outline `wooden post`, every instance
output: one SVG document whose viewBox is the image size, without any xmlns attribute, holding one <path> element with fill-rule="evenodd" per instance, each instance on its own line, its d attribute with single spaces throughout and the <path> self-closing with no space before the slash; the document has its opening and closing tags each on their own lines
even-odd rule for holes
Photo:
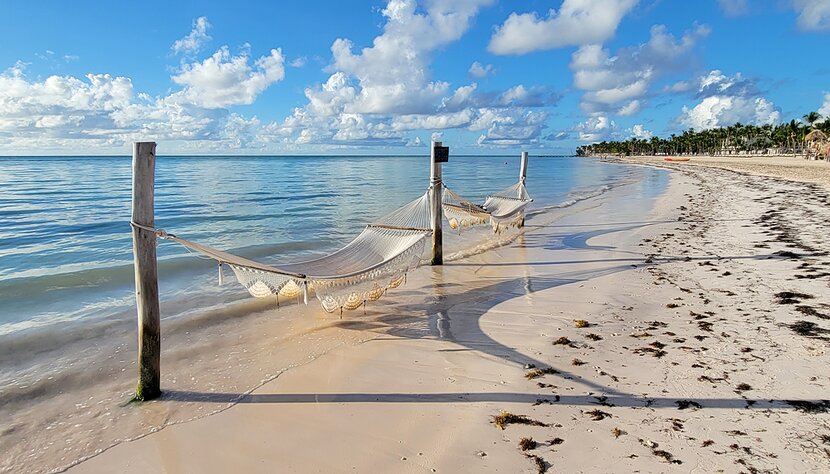
<svg viewBox="0 0 830 474">
<path fill-rule="evenodd" d="M 528 152 L 524 151 L 521 154 L 520 173 L 519 180 L 523 185 L 526 180 L 528 160 Z"/>
<path fill-rule="evenodd" d="M 149 230 L 133 225 L 132 233 L 133 241 L 136 294 L 138 329 L 138 358 L 139 378 L 134 399 L 140 401 L 151 400 L 160 396 L 160 314 L 157 275 L 156 234 Z M 154 229 L 154 180 L 156 143 L 152 142 L 135 142 L 133 152 L 133 170 L 132 223 Z"/>
<path fill-rule="evenodd" d="M 525 184 L 527 171 L 528 159 L 528 152 L 524 151 L 521 154 L 520 171 L 519 180 L 522 186 L 526 185 Z M 524 227 L 525 223 L 525 218 L 523 213 L 521 220 L 519 223 L 519 228 Z M 518 190 L 518 197 L 520 200 L 523 196 L 521 186 Z"/>
<path fill-rule="evenodd" d="M 432 186 L 431 199 L 431 214 L 433 235 L 432 242 L 432 254 L 431 265 L 443 265 L 443 245 L 442 222 L 443 215 L 442 206 L 442 163 L 448 159 L 448 151 L 446 147 L 442 147 L 442 142 L 438 141 L 432 141 L 430 161 L 430 185 Z"/>
</svg>

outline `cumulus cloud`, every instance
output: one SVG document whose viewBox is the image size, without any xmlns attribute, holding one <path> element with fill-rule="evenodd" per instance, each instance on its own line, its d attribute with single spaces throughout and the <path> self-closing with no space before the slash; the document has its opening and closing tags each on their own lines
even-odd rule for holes
<svg viewBox="0 0 830 474">
<path fill-rule="evenodd" d="M 721 8 L 727 16 L 737 16 L 742 15 L 747 13 L 749 9 L 748 0 L 717 0 Z"/>
<path fill-rule="evenodd" d="M 436 49 L 459 39 L 469 28 L 473 18 L 483 6 L 491 4 L 494 0 L 428 0 L 420 7 L 415 0 L 390 0 L 381 12 L 385 19 L 382 33 L 373 39 L 371 46 L 359 48 L 348 39 L 339 38 L 331 45 L 332 61 L 328 69 L 331 75 L 326 82 L 306 89 L 307 104 L 297 108 L 282 123 L 278 133 L 296 143 L 367 145 L 412 145 L 413 141 L 407 137 L 407 132 L 419 130 L 434 131 L 454 128 L 482 132 L 484 137 L 478 143 L 498 146 L 506 143 L 538 139 L 548 114 L 529 110 L 556 103 L 558 95 L 544 87 L 520 84 L 501 92 L 483 92 L 473 83 L 452 88 L 448 82 L 434 79 L 429 68 Z M 475 62 L 468 71 L 471 77 L 480 78 L 492 73 L 494 67 Z"/>
<path fill-rule="evenodd" d="M 585 45 L 573 53 L 570 67 L 574 75 L 574 85 L 585 92 L 581 104 L 582 110 L 589 114 L 602 113 L 616 113 L 623 116 L 635 115 L 642 107 L 642 99 L 649 93 L 649 89 L 654 80 L 663 75 L 674 72 L 682 68 L 690 53 L 699 41 L 710 33 L 709 27 L 699 25 L 687 32 L 680 38 L 676 38 L 662 25 L 656 25 L 652 27 L 649 41 L 634 47 L 620 49 L 615 56 L 599 45 Z"/>
<path fill-rule="evenodd" d="M 489 52 L 502 55 L 516 55 L 573 45 L 581 45 L 604 42 L 613 36 L 622 18 L 636 6 L 639 0 L 564 0 L 558 11 L 551 9 L 546 18 L 540 18 L 537 13 L 511 14 L 503 25 L 499 26 L 494 33 L 488 46 Z"/>
<path fill-rule="evenodd" d="M 133 96 L 133 84 L 129 78 L 112 76 L 107 74 L 88 74 L 82 79 L 69 76 L 50 76 L 42 81 L 29 81 L 24 75 L 23 64 L 19 63 L 0 75 L 0 135 L 5 146 L 24 140 L 30 143 L 61 142 L 76 139 L 99 140 L 105 142 L 111 141 L 112 130 L 117 128 L 110 114 L 131 103 Z"/>
<path fill-rule="evenodd" d="M 494 72 L 494 68 L 491 64 L 483 65 L 477 61 L 473 62 L 468 71 L 469 76 L 474 79 L 481 79 L 490 75 Z"/>
<path fill-rule="evenodd" d="M 249 56 L 245 53 L 235 56 L 230 55 L 227 47 L 223 47 L 210 57 L 200 62 L 183 65 L 180 73 L 172 77 L 173 81 L 185 87 L 179 94 L 189 103 L 208 108 L 219 108 L 228 106 L 253 103 L 257 96 L 274 83 L 282 80 L 285 74 L 284 58 L 280 49 L 272 49 L 269 55 L 261 57 L 254 62 L 254 68 L 249 63 Z"/>
<path fill-rule="evenodd" d="M 797 19 L 797 27 L 803 31 L 826 31 L 830 30 L 830 1 L 826 0 L 793 0 L 793 7 L 798 14 Z"/>
<path fill-rule="evenodd" d="M 633 138 L 648 140 L 654 136 L 653 132 L 650 131 L 644 128 L 643 124 L 636 124 L 629 130 L 630 136 Z"/>
<path fill-rule="evenodd" d="M 720 70 L 715 70 L 700 78 L 697 97 L 702 99 L 698 104 L 691 108 L 684 106 L 678 122 L 697 131 L 731 125 L 737 122 L 750 123 L 758 125 L 778 123 L 781 117 L 780 111 L 773 103 L 761 96 L 754 83 L 744 78 L 739 74 L 730 77 L 725 75 Z"/>
<path fill-rule="evenodd" d="M 118 149 L 131 141 L 151 139 L 183 142 L 185 147 L 198 142 L 200 148 L 224 149 L 238 147 L 252 148 L 268 141 L 274 133 L 255 117 L 246 118 L 228 111 L 225 106 L 249 103 L 270 84 L 282 77 L 282 58 L 278 49 L 250 65 L 246 55 L 232 57 L 223 49 L 205 61 L 183 66 L 181 72 L 172 79 L 183 87 L 165 96 L 156 97 L 134 92 L 132 81 L 126 77 L 114 77 L 108 74 L 88 74 L 80 78 L 54 75 L 41 80 L 26 77 L 24 63 L 19 63 L 0 75 L 0 144 L 5 149 L 58 149 L 92 147 L 103 150 Z"/>
<path fill-rule="evenodd" d="M 613 137 L 617 128 L 616 123 L 605 115 L 598 114 L 588 118 L 586 121 L 577 125 L 576 129 L 579 139 L 584 142 L 590 142 L 592 143 L 607 140 Z"/>
<path fill-rule="evenodd" d="M 823 116 L 825 120 L 830 120 L 830 93 L 824 93 L 824 101 L 822 105 L 817 112 Z"/>
<path fill-rule="evenodd" d="M 175 53 L 195 53 L 199 51 L 205 43 L 212 39 L 206 32 L 211 26 L 206 17 L 202 16 L 193 21 L 193 28 L 188 35 L 174 42 L 171 48 Z"/>
</svg>

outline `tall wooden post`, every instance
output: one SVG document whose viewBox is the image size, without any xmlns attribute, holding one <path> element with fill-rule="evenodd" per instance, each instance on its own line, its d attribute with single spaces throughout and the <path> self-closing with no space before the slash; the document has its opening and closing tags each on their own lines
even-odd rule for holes
<svg viewBox="0 0 830 474">
<path fill-rule="evenodd" d="M 521 154 L 519 181 L 523 187 L 525 185 L 527 172 L 528 158 L 528 152 L 524 151 Z M 519 221 L 519 228 L 524 227 L 525 223 L 525 218 L 523 213 L 520 223 Z M 518 190 L 517 198 L 521 199 L 523 196 L 523 194 L 521 186 Z"/>
<path fill-rule="evenodd" d="M 432 141 L 430 163 L 430 184 L 432 188 L 431 196 L 431 214 L 433 235 L 432 240 L 432 254 L 431 265 L 443 265 L 443 245 L 442 222 L 443 215 L 442 206 L 442 163 L 448 161 L 448 147 L 443 147 L 441 141 Z"/>
<path fill-rule="evenodd" d="M 521 154 L 520 173 L 519 177 L 519 181 L 524 185 L 526 180 L 528 160 L 528 152 L 524 151 Z"/>
<path fill-rule="evenodd" d="M 133 173 L 132 220 L 132 227 L 138 328 L 138 356 L 139 378 L 134 400 L 144 401 L 154 399 L 160 396 L 160 314 L 157 276 L 156 233 L 141 227 L 154 228 L 154 180 L 156 143 L 152 142 L 134 142 L 132 169 Z"/>
</svg>

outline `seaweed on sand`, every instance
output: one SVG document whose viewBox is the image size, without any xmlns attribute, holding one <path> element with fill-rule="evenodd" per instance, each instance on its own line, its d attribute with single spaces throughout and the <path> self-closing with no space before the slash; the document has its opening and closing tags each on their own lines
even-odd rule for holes
<svg viewBox="0 0 830 474">
<path fill-rule="evenodd" d="M 556 374 L 560 373 L 557 370 L 550 367 L 541 369 L 537 368 L 530 371 L 525 374 L 525 377 L 530 380 L 540 377 L 547 374 Z"/>
<path fill-rule="evenodd" d="M 492 422 L 498 427 L 503 430 L 510 424 L 521 424 L 525 425 L 546 427 L 548 425 L 542 422 L 530 418 L 524 415 L 518 415 L 503 411 L 498 415 L 493 416 Z"/>
</svg>

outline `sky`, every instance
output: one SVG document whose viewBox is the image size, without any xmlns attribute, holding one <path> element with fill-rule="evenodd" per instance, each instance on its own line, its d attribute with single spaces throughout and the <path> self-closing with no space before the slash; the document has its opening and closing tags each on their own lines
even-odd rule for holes
<svg viewBox="0 0 830 474">
<path fill-rule="evenodd" d="M 605 140 L 664 136 L 690 129 L 700 130 L 738 122 L 764 124 L 799 119 L 812 110 L 830 118 L 830 0 L 306 0 L 299 2 L 155 1 L 132 2 L 4 0 L 0 5 L 0 155 L 82 155 L 129 154 L 134 141 L 157 141 L 160 154 L 424 154 L 432 138 L 442 140 L 454 153 L 475 154 L 512 153 L 524 150 L 537 154 L 571 154 L 578 145 Z"/>
</svg>

